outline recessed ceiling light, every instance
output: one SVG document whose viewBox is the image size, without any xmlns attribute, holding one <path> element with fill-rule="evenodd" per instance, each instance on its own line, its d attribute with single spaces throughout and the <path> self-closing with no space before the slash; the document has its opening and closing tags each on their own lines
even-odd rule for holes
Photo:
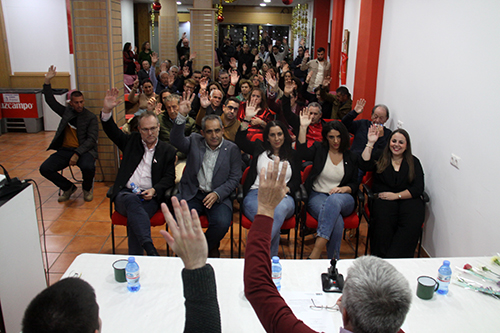
<svg viewBox="0 0 500 333">
<path fill-rule="evenodd" d="M 177 5 L 181 5 L 182 3 L 179 1 L 176 2 Z"/>
<path fill-rule="evenodd" d="M 265 7 L 266 5 L 266 3 L 260 3 L 261 8 L 262 7 Z"/>
<path fill-rule="evenodd" d="M 264 0 L 265 3 L 270 3 L 272 1 L 270 0 Z"/>
</svg>

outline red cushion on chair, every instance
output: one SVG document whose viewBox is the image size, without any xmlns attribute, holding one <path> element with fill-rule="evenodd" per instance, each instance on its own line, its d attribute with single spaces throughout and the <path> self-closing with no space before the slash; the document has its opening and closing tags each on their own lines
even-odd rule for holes
<svg viewBox="0 0 500 333">
<path fill-rule="evenodd" d="M 153 216 L 150 220 L 151 226 L 160 226 L 166 223 L 162 212 L 160 208 Z M 120 225 L 127 226 L 127 217 L 124 216 L 116 211 L 114 211 L 111 218 L 112 222 L 112 224 L 116 225 Z"/>
<path fill-rule="evenodd" d="M 293 216 L 290 218 L 285 220 L 281 228 L 281 230 L 286 230 L 295 228 L 295 216 Z M 252 225 L 252 221 L 250 221 L 243 213 L 242 215 L 242 222 L 241 220 L 242 227 L 247 228 L 245 229 L 250 229 L 251 225 Z"/>
<path fill-rule="evenodd" d="M 205 215 L 201 215 L 203 216 L 199 216 L 202 228 L 208 228 L 209 225 L 207 216 Z"/>
<path fill-rule="evenodd" d="M 343 218 L 344 222 L 344 229 L 355 229 L 358 227 L 359 223 L 359 219 L 355 211 L 350 215 L 348 216 Z M 306 227 L 314 229 L 317 229 L 318 225 L 318 221 L 315 219 L 307 212 L 306 215 Z"/>
</svg>

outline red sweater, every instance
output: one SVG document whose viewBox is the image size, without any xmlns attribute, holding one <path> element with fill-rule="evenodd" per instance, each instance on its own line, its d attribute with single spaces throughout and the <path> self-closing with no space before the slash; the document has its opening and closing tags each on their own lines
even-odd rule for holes
<svg viewBox="0 0 500 333">
<path fill-rule="evenodd" d="M 245 295 L 251 304 L 266 332 L 279 332 L 308 333 L 315 332 L 295 316 L 278 291 L 272 280 L 271 273 L 270 248 L 270 238 L 273 221 L 270 217 L 262 215 L 256 215 L 248 236 L 245 258 L 244 277 Z"/>
</svg>

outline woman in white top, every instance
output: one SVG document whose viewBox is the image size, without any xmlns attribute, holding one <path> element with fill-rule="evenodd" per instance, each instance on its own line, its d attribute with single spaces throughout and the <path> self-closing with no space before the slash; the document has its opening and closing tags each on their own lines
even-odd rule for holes
<svg viewBox="0 0 500 333">
<path fill-rule="evenodd" d="M 310 215 L 318 220 L 317 236 L 314 248 L 309 258 L 318 259 L 326 245 L 328 258 L 339 258 L 342 235 L 344 226 L 343 217 L 351 214 L 355 207 L 355 195 L 359 185 L 357 181 L 358 165 L 357 156 L 351 153 L 349 149 L 350 143 L 348 131 L 340 121 L 332 121 L 323 125 L 322 133 L 323 141 L 314 143 L 309 149 L 306 143 L 306 135 L 307 129 L 311 122 L 312 117 L 306 108 L 300 113 L 300 126 L 297 149 L 300 158 L 309 161 L 313 161 L 313 166 L 305 184 L 308 195 L 307 209 Z"/>
<path fill-rule="evenodd" d="M 295 209 L 295 204 L 294 195 L 299 190 L 300 184 L 300 160 L 291 146 L 292 142 L 291 138 L 285 125 L 279 121 L 270 121 L 266 126 L 263 133 L 263 142 L 259 139 L 252 142 L 247 139 L 248 122 L 243 121 L 241 126 L 236 135 L 235 141 L 239 148 L 253 157 L 249 169 L 243 188 L 244 198 L 242 208 L 244 213 L 247 218 L 253 221 L 256 214 L 258 205 L 257 198 L 259 183 L 259 179 L 258 174 L 262 168 L 267 168 L 269 162 L 277 155 L 280 159 L 280 171 L 283 163 L 288 163 L 291 167 L 287 168 L 286 178 L 288 193 L 275 210 L 271 239 L 271 256 L 277 255 L 279 248 L 280 230 L 285 220 L 293 216 Z M 247 108 L 247 117 L 252 118 L 251 112 L 248 112 L 250 105 Z"/>
</svg>

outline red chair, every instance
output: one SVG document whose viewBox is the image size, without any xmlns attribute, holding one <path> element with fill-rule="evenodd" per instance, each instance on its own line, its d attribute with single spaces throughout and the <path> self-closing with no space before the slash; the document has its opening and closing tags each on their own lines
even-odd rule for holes
<svg viewBox="0 0 500 333">
<path fill-rule="evenodd" d="M 363 194 L 358 192 L 358 209 L 354 211 L 351 215 L 343 218 L 344 222 L 344 240 L 346 240 L 346 229 L 355 229 L 355 233 L 356 243 L 355 247 L 351 246 L 355 252 L 355 259 L 358 255 L 359 239 L 359 229 L 360 219 L 362 215 L 362 210 L 364 198 Z M 301 259 L 303 258 L 304 244 L 304 240 L 306 235 L 312 234 L 312 232 L 307 232 L 308 229 L 317 229 L 318 221 L 307 212 L 307 206 L 304 202 L 304 211 L 302 216 L 301 233 L 302 237 L 301 250 Z M 308 165 L 302 173 L 302 183 L 304 183 L 308 176 L 312 168 L 312 165 Z M 305 195 L 305 188 L 304 190 L 303 199 Z"/>
<path fill-rule="evenodd" d="M 242 229 L 242 227 L 249 230 L 252 225 L 252 221 L 249 220 L 243 213 L 242 205 L 243 201 L 243 192 L 242 187 L 245 181 L 249 171 L 249 167 L 247 167 L 244 172 L 241 179 L 240 184 L 241 184 L 239 189 L 237 198 L 240 205 L 240 219 L 239 236 L 239 240 L 238 257 L 241 258 Z M 288 230 L 295 229 L 294 250 L 294 259 L 296 259 L 297 238 L 298 214 L 299 210 L 297 208 L 297 197 L 296 200 L 296 208 L 294 216 L 288 219 L 286 219 L 281 227 L 281 230 Z"/>
</svg>

